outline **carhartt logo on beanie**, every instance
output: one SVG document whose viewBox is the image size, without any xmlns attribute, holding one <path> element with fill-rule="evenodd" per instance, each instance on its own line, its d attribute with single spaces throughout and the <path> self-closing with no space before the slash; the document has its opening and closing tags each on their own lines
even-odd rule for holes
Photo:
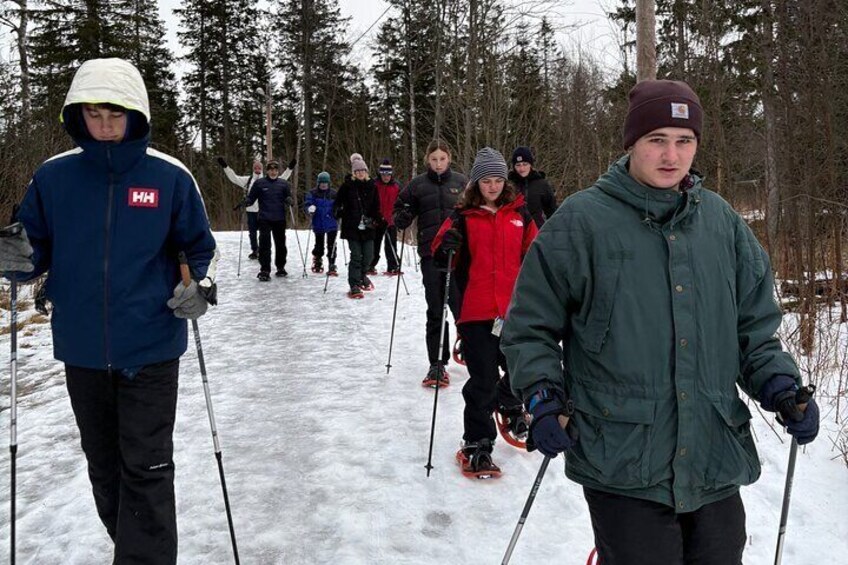
<svg viewBox="0 0 848 565">
<path fill-rule="evenodd" d="M 513 151 L 511 160 L 513 165 L 517 163 L 528 163 L 532 165 L 534 162 L 534 158 L 532 152 L 530 148 L 525 146 L 519 146 Z"/>
<path fill-rule="evenodd" d="M 478 151 L 470 173 L 470 180 L 473 184 L 486 177 L 496 177 L 507 178 L 508 170 L 504 157 L 501 153 L 489 147 L 484 147 Z"/>
<path fill-rule="evenodd" d="M 699 140 L 702 127 L 703 113 L 698 95 L 684 82 L 668 80 L 645 80 L 633 87 L 629 94 L 629 107 L 624 126 L 623 138 L 625 150 L 631 148 L 638 139 L 654 130 L 665 127 L 691 128 Z"/>
</svg>

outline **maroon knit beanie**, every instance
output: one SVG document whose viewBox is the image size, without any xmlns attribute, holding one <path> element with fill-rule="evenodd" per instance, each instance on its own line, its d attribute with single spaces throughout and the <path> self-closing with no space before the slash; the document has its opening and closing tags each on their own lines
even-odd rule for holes
<svg viewBox="0 0 848 565">
<path fill-rule="evenodd" d="M 633 87 L 629 94 L 629 107 L 624 126 L 623 140 L 625 149 L 632 147 L 638 139 L 654 130 L 665 127 L 691 128 L 699 141 L 702 125 L 702 109 L 698 96 L 685 82 L 666 80 L 644 80 Z"/>
</svg>

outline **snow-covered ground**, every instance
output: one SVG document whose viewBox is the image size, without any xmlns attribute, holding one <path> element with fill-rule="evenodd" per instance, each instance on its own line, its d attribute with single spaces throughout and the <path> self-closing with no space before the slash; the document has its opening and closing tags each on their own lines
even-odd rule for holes
<svg viewBox="0 0 848 565">
<path fill-rule="evenodd" d="M 385 375 L 396 280 L 375 276 L 376 289 L 363 300 L 347 300 L 344 267 L 323 294 L 324 276 L 301 277 L 295 232 L 288 231 L 290 277 L 260 284 L 256 279 L 257 263 L 244 260 L 241 277 L 236 279 L 239 233 L 220 233 L 220 304 L 199 321 L 242 563 L 249 564 L 499 564 L 542 459 L 498 442 L 494 457 L 505 473 L 500 480 L 472 481 L 460 475 L 453 459 L 462 434 L 462 385 L 468 374 L 451 364 L 452 386 L 440 393 L 431 477 L 425 477 L 433 393 L 419 385 L 427 368 L 423 328 L 425 304 L 419 275 L 405 257 L 408 297 L 401 286 L 391 373 Z M 87 565 L 110 562 L 110 542 L 96 515 L 61 365 L 52 359 L 49 328 L 42 324 L 26 326 L 19 337 L 18 563 Z M 192 343 L 183 359 L 175 441 L 180 564 L 232 564 L 230 543 L 195 350 Z M 848 554 L 848 470 L 831 443 L 836 431 L 833 406 L 826 406 L 820 439 L 799 453 L 784 559 L 787 565 L 844 563 Z M 514 554 L 512 564 L 583 564 L 593 545 L 588 513 L 579 487 L 564 478 L 561 459 L 551 463 Z M 789 444 L 752 410 L 764 473 L 757 484 L 743 489 L 749 541 L 744 563 L 754 565 L 773 562 Z M 0 456 L 0 563 L 9 559 L 9 454 Z M 8 369 L 0 365 L 0 439 L 8 439 Z M 0 359 L 8 359 L 9 335 L 0 335 Z"/>
</svg>

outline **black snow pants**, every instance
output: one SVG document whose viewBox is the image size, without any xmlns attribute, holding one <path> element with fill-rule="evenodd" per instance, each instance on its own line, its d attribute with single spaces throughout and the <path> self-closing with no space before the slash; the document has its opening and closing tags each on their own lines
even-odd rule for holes
<svg viewBox="0 0 848 565">
<path fill-rule="evenodd" d="M 500 337 L 492 334 L 493 320 L 462 323 L 457 327 L 462 336 L 464 356 L 469 377 L 462 391 L 465 403 L 464 414 L 464 441 L 475 442 L 486 438 L 495 441 L 497 433 L 492 416 L 496 406 L 500 405 L 514 409 L 521 406 L 521 401 L 515 397 L 509 387 L 509 379 L 506 370 L 506 360 L 500 349 Z M 501 377 L 501 368 L 505 374 Z"/>
<path fill-rule="evenodd" d="M 726 498 L 706 505 L 692 512 L 677 514 L 673 508 L 656 502 L 608 493 L 584 487 L 584 495 L 588 503 L 599 557 L 602 565 L 741 565 L 746 538 L 744 506 L 738 492 Z"/>
<path fill-rule="evenodd" d="M 114 563 L 118 565 L 167 565 L 177 563 L 177 534 L 174 487 L 173 436 L 177 396 L 179 359 L 144 366 L 134 377 L 128 378 L 117 370 L 110 371 L 66 366 L 67 386 L 86 459 L 97 511 L 115 545 Z"/>
<path fill-rule="evenodd" d="M 422 257 L 420 264 L 427 306 L 426 339 L 429 361 L 431 365 L 439 361 L 447 363 L 450 353 L 450 334 L 447 319 L 446 321 L 445 336 L 442 346 L 441 357 L 439 353 L 439 339 L 443 309 L 446 272 L 437 268 L 434 264 L 432 256 Z M 455 320 L 459 320 L 461 300 L 459 293 L 459 287 L 455 282 L 455 277 L 452 276 L 448 300 L 448 304 Z"/>
<path fill-rule="evenodd" d="M 286 222 L 259 221 L 259 252 L 260 270 L 270 274 L 271 250 L 271 242 L 272 234 L 275 250 L 275 267 L 279 271 L 285 268 L 287 258 L 286 235 Z"/>
</svg>

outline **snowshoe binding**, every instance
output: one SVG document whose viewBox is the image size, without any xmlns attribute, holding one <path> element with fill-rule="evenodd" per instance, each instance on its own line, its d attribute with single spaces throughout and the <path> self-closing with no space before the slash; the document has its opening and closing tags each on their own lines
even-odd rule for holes
<svg viewBox="0 0 848 565">
<path fill-rule="evenodd" d="M 264 282 L 270 281 L 270 273 L 265 271 L 260 271 L 257 276 L 258 280 Z"/>
<path fill-rule="evenodd" d="M 276 270 L 275 275 L 277 277 L 285 277 L 288 275 L 287 271 L 283 268 Z"/>
<path fill-rule="evenodd" d="M 327 276 L 338 276 L 336 265 L 331 263 L 332 264 L 329 264 L 327 272 Z"/>
<path fill-rule="evenodd" d="M 404 273 L 399 269 L 390 269 L 382 273 L 385 276 L 396 276 L 401 275 Z"/>
<path fill-rule="evenodd" d="M 470 478 L 481 479 L 499 478 L 502 473 L 501 469 L 493 463 L 492 456 L 493 444 L 491 440 L 487 439 L 482 439 L 477 442 L 464 442 L 462 446 L 456 453 L 456 460 L 459 465 L 463 475 Z"/>
<path fill-rule="evenodd" d="M 373 291 L 375 287 L 372 281 L 366 276 L 361 283 L 361 289 L 364 291 Z"/>
<path fill-rule="evenodd" d="M 248 259 L 253 260 L 258 260 L 258 254 L 256 251 L 252 251 L 248 256 Z"/>
<path fill-rule="evenodd" d="M 464 358 L 463 349 L 462 350 L 463 344 L 462 339 L 458 334 L 453 347 L 452 356 L 453 360 L 458 364 L 464 366 L 466 365 Z"/>
<path fill-rule="evenodd" d="M 526 449 L 527 438 L 529 434 L 530 420 L 530 416 L 524 409 L 522 405 L 514 408 L 507 408 L 500 405 L 495 411 L 494 415 L 496 424 L 501 436 L 508 444 L 520 449 Z"/>
<path fill-rule="evenodd" d="M 436 388 L 437 385 L 442 388 L 448 387 L 450 383 L 449 374 L 445 368 L 440 363 L 433 363 L 430 367 L 426 376 L 422 382 L 422 386 L 427 387 Z M 441 371 L 441 377 L 439 375 Z"/>
<path fill-rule="evenodd" d="M 324 273 L 323 260 L 321 257 L 313 257 L 313 263 L 311 269 L 312 273 Z"/>
<path fill-rule="evenodd" d="M 375 276 L 379 273 L 377 271 L 374 267 L 370 267 L 366 272 L 366 275 Z"/>
<path fill-rule="evenodd" d="M 361 288 L 356 285 L 350 286 L 350 290 L 347 294 L 348 298 L 355 299 L 360 299 L 364 298 L 364 294 Z"/>
</svg>

